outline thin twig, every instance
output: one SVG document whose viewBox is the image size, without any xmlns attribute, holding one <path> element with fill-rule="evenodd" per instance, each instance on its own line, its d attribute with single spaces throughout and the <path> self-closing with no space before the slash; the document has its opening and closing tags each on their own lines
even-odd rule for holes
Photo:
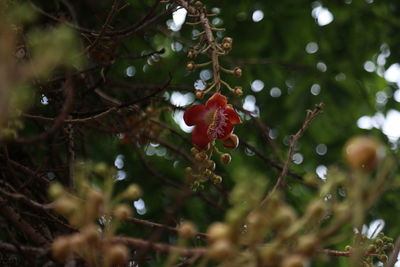
<svg viewBox="0 0 400 267">
<path fill-rule="evenodd" d="M 150 221 L 139 219 L 132 217 L 126 219 L 127 222 L 130 222 L 147 226 L 151 228 L 159 228 L 172 232 L 178 233 L 178 229 L 175 227 L 171 227 L 163 224 L 155 223 Z M 205 233 L 198 232 L 195 236 L 197 237 L 206 238 L 207 238 L 207 235 Z"/>
<path fill-rule="evenodd" d="M 262 201 L 260 205 L 264 205 L 268 200 L 271 195 L 277 190 L 281 188 L 285 185 L 285 179 L 288 173 L 290 165 L 291 164 L 293 155 L 297 146 L 298 141 L 303 135 L 305 131 L 311 123 L 318 115 L 322 113 L 323 103 L 320 103 L 315 106 L 314 110 L 308 110 L 305 121 L 301 127 L 295 135 L 291 136 L 291 139 L 288 154 L 287 152 L 287 157 L 282 170 L 278 179 L 276 183 L 272 189 Z"/>
<path fill-rule="evenodd" d="M 116 243 L 122 243 L 128 246 L 132 246 L 138 248 L 144 248 L 153 250 L 160 253 L 168 254 L 172 252 L 177 252 L 179 255 L 189 257 L 187 256 L 191 256 L 204 255 L 207 251 L 204 247 L 188 248 L 184 248 L 162 243 L 154 242 L 147 240 L 140 239 L 136 238 L 126 237 L 115 237 L 111 240 Z"/>
</svg>

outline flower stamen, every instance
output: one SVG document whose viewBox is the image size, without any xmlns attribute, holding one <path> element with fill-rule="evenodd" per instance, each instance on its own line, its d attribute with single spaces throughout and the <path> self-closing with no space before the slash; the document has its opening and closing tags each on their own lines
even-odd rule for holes
<svg viewBox="0 0 400 267">
<path fill-rule="evenodd" d="M 215 139 L 219 136 L 223 134 L 225 126 L 227 125 L 227 119 L 223 109 L 218 109 L 220 108 L 216 109 L 212 115 L 211 124 L 210 122 L 209 126 L 207 130 L 207 133 L 210 138 Z"/>
</svg>

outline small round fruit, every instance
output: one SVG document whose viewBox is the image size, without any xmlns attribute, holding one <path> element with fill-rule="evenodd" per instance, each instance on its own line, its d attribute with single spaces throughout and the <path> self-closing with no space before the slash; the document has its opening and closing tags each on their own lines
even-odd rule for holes
<svg viewBox="0 0 400 267">
<path fill-rule="evenodd" d="M 379 141 L 372 137 L 364 136 L 357 136 L 350 139 L 346 144 L 344 148 L 344 154 L 347 164 L 354 170 L 372 171 L 376 168 L 380 155 L 382 149 Z"/>
</svg>

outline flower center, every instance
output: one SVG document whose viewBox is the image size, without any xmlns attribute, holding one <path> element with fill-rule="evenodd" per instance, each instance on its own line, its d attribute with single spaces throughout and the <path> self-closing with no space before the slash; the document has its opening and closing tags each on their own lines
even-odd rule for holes
<svg viewBox="0 0 400 267">
<path fill-rule="evenodd" d="M 216 138 L 224 133 L 224 129 L 227 124 L 227 119 L 225 114 L 224 113 L 224 109 L 217 109 L 212 112 L 209 113 L 207 117 L 207 124 L 209 125 L 207 131 L 208 136 L 213 139 L 217 139 Z"/>
</svg>

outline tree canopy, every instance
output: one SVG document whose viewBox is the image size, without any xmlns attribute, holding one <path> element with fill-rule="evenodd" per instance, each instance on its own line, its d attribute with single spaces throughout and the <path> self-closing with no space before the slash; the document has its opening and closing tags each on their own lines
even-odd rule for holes
<svg viewBox="0 0 400 267">
<path fill-rule="evenodd" d="M 399 205 L 400 178 L 398 169 L 400 128 L 400 39 L 397 34 L 400 23 L 400 2 L 393 0 L 288 1 L 234 1 L 140 0 L 86 1 L 0 0 L 0 263 L 4 266 L 316 266 L 394 266 L 400 248 Z"/>
</svg>

